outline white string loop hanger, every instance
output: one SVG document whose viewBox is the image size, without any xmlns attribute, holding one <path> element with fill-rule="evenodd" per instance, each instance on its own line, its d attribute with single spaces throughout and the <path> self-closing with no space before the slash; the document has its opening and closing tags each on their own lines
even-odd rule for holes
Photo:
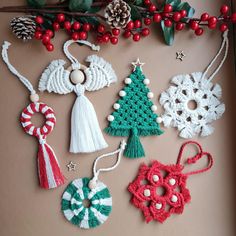
<svg viewBox="0 0 236 236">
<path fill-rule="evenodd" d="M 93 177 L 90 181 L 89 184 L 89 188 L 91 189 L 95 188 L 97 183 L 98 177 L 101 172 L 108 172 L 114 170 L 120 163 L 123 151 L 125 150 L 126 142 L 123 140 L 122 139 L 120 146 L 120 148 L 113 152 L 101 155 L 102 156 L 97 157 L 94 163 L 93 168 Z M 97 165 L 99 161 L 100 160 L 107 157 L 110 157 L 116 154 L 118 154 L 117 160 L 115 164 L 113 166 L 105 168 L 101 168 L 97 170 Z"/>
<path fill-rule="evenodd" d="M 30 93 L 30 100 L 33 102 L 37 102 L 39 101 L 39 97 L 35 90 L 34 90 L 33 86 L 29 80 L 18 72 L 14 66 L 10 63 L 8 55 L 8 50 L 11 43 L 5 40 L 2 46 L 2 56 L 3 60 L 6 64 L 9 70 L 20 80 L 29 91 Z"/>
<path fill-rule="evenodd" d="M 204 72 L 202 76 L 202 78 L 204 78 L 208 72 L 211 67 L 212 67 L 215 62 L 219 57 L 225 48 L 224 54 L 222 60 L 221 59 L 220 63 L 213 73 L 209 77 L 208 79 L 210 82 L 219 71 L 223 65 L 227 57 L 228 53 L 229 46 L 228 31 L 230 30 L 226 30 L 223 34 L 223 40 L 220 48 L 218 52 L 208 66 Z"/>
<path fill-rule="evenodd" d="M 76 43 L 83 44 L 87 46 L 91 47 L 91 49 L 95 51 L 99 51 L 100 50 L 100 46 L 96 45 L 93 44 L 88 41 L 82 40 L 69 40 L 64 44 L 63 49 L 63 50 L 65 54 L 72 64 L 72 66 L 71 64 L 73 70 L 78 69 L 82 68 L 81 67 L 81 65 L 78 60 L 78 59 L 73 56 L 69 51 L 68 48 L 71 44 Z"/>
</svg>

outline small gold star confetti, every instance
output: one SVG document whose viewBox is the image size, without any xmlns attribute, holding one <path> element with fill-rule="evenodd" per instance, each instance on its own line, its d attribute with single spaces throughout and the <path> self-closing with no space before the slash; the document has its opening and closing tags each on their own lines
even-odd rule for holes
<svg viewBox="0 0 236 236">
<path fill-rule="evenodd" d="M 180 59 L 178 60 L 183 61 L 183 58 L 186 57 L 186 56 L 183 51 L 180 51 L 176 52 L 176 59 Z"/>
<path fill-rule="evenodd" d="M 73 163 L 71 160 L 68 165 L 67 163 L 68 171 L 75 171 L 76 169 L 77 164 Z"/>
<path fill-rule="evenodd" d="M 136 69 L 136 67 L 140 67 L 140 68 L 142 72 L 142 67 L 145 63 L 140 62 L 140 61 L 139 57 L 136 61 L 137 62 L 133 62 L 131 63 L 133 66 L 134 67 L 133 70 L 134 72 Z"/>
</svg>

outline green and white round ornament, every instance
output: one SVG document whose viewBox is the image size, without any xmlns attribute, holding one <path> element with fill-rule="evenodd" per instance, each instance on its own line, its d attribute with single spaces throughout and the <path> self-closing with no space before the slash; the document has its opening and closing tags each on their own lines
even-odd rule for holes
<svg viewBox="0 0 236 236">
<path fill-rule="evenodd" d="M 119 164 L 121 159 L 122 153 L 125 148 L 126 142 L 122 141 L 119 149 L 111 153 L 105 154 L 97 158 L 94 163 L 93 170 L 93 178 L 91 179 L 86 177 L 73 180 L 67 187 L 64 192 L 62 196 L 61 209 L 66 219 L 75 225 L 81 228 L 86 229 L 94 228 L 104 223 L 107 219 L 111 212 L 112 208 L 112 198 L 108 188 L 104 183 L 98 180 L 98 176 L 100 172 L 105 172 L 110 171 L 116 168 Z M 106 157 L 111 156 L 118 153 L 117 162 L 113 166 L 108 168 L 104 168 L 96 170 L 96 166 L 99 159 Z M 89 202 L 87 207 L 84 203 L 85 201 Z"/>
</svg>

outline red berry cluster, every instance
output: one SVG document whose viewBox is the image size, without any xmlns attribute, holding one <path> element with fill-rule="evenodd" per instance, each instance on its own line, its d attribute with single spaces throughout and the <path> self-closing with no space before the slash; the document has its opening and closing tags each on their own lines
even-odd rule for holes
<svg viewBox="0 0 236 236">
<path fill-rule="evenodd" d="M 86 40 L 88 36 L 88 32 L 92 29 L 92 25 L 88 23 L 85 23 L 81 24 L 80 22 L 76 21 L 72 23 L 70 22 L 72 21 L 67 20 L 64 14 L 57 14 L 53 23 L 52 21 L 53 30 L 48 30 L 50 29 L 43 30 L 42 26 L 44 22 L 44 20 L 42 16 L 38 16 L 34 19 L 38 25 L 35 34 L 35 38 L 42 41 L 43 45 L 45 45 L 45 46 L 48 51 L 52 51 L 54 50 L 54 46 L 51 42 L 51 38 L 53 38 L 55 33 L 55 31 L 57 31 L 60 29 L 65 29 L 70 36 L 73 40 L 78 40 L 78 39 L 82 40 Z"/>
<path fill-rule="evenodd" d="M 118 43 L 118 37 L 120 34 L 120 29 L 114 28 L 110 31 L 107 31 L 105 26 L 102 24 L 98 25 L 98 26 L 96 30 L 97 32 L 97 39 L 98 43 L 106 43 L 110 42 L 114 45 Z"/>
<path fill-rule="evenodd" d="M 218 27 L 221 32 L 223 32 L 227 30 L 228 28 L 228 24 L 231 20 L 234 24 L 236 21 L 236 13 L 233 13 L 231 16 L 227 13 L 229 13 L 229 7 L 226 5 L 222 5 L 220 9 L 220 16 L 218 17 L 214 16 L 210 16 L 208 13 L 204 13 L 202 14 L 200 19 L 198 20 L 190 20 L 189 23 L 190 28 L 196 32 L 194 33 L 198 36 L 202 35 L 204 31 L 202 27 L 199 26 L 204 25 L 208 26 L 209 29 L 214 29 Z"/>
<path fill-rule="evenodd" d="M 128 23 L 124 32 L 123 35 L 125 38 L 129 38 L 132 34 L 132 37 L 133 41 L 138 42 L 140 40 L 141 36 L 145 37 L 149 35 L 150 33 L 150 32 L 149 28 L 145 27 L 142 27 L 142 23 L 141 20 L 134 20 L 136 21 L 131 21 Z M 151 24 L 152 22 L 151 18 L 147 18 L 149 17 L 145 18 L 144 17 L 143 24 L 147 26 Z"/>
<path fill-rule="evenodd" d="M 35 34 L 35 38 L 41 41 L 48 51 L 53 51 L 54 47 L 51 40 L 59 29 L 64 29 L 73 40 L 87 40 L 89 31 L 94 31 L 96 35 L 98 43 L 106 43 L 110 42 L 114 45 L 118 43 L 118 37 L 122 35 L 126 38 L 132 38 L 134 42 L 138 42 L 143 37 L 147 37 L 150 33 L 149 26 L 153 23 L 159 23 L 162 21 L 166 27 L 173 27 L 174 25 L 176 31 L 180 31 L 188 26 L 198 37 L 204 33 L 204 25 L 210 29 L 214 29 L 218 28 L 222 33 L 228 29 L 230 23 L 236 23 L 236 13 L 230 14 L 230 8 L 226 5 L 222 5 L 220 9 L 220 13 L 218 17 L 209 15 L 208 13 L 203 13 L 200 18 L 188 18 L 186 10 L 174 11 L 172 4 L 166 4 L 159 9 L 158 10 L 151 0 L 144 0 L 145 7 L 139 11 L 143 18 L 132 21 L 129 21 L 122 33 L 120 29 L 115 28 L 111 29 L 101 23 L 97 26 L 87 23 L 82 23 L 78 21 L 74 21 L 71 17 L 61 13 L 55 15 L 55 18 L 48 20 L 47 16 L 37 15 L 35 21 L 37 24 L 37 28 Z M 51 29 L 45 29 L 44 24 L 46 20 L 51 24 Z"/>
</svg>

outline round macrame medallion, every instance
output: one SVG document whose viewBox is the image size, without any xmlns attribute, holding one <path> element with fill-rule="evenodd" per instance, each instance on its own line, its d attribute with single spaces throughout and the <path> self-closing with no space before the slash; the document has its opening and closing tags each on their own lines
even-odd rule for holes
<svg viewBox="0 0 236 236">
<path fill-rule="evenodd" d="M 97 181 L 96 188 L 90 189 L 88 185 L 90 180 L 89 178 L 79 178 L 81 179 L 76 179 L 69 184 L 66 189 L 62 196 L 61 209 L 66 219 L 75 225 L 81 228 L 86 229 L 93 228 L 98 226 L 104 223 L 107 219 L 112 209 L 112 199 L 109 191 L 107 187 L 103 182 Z M 87 203 L 85 207 L 85 200 Z"/>
<path fill-rule="evenodd" d="M 20 119 L 22 125 L 25 132 L 29 134 L 37 137 L 41 137 L 49 134 L 53 129 L 56 122 L 56 118 L 54 114 L 54 112 L 52 108 L 43 103 L 36 102 L 28 105 L 22 112 Z M 45 124 L 41 127 L 36 127 L 32 124 L 31 119 L 34 114 L 37 113 L 37 112 L 43 114 L 45 118 Z"/>
<path fill-rule="evenodd" d="M 171 86 L 165 91 L 161 94 L 160 99 L 160 103 L 163 107 L 166 110 L 162 116 L 162 119 L 165 127 L 176 127 L 179 131 L 179 136 L 183 138 L 191 138 L 196 135 L 207 136 L 213 133 L 214 129 L 210 124 L 221 117 L 225 110 L 225 105 L 221 101 L 222 92 L 221 88 L 219 84 L 214 84 L 207 79 L 201 72 L 194 72 L 196 73 L 175 76 L 171 81 Z M 195 103 L 195 107 L 191 107 L 191 103 Z"/>
</svg>

